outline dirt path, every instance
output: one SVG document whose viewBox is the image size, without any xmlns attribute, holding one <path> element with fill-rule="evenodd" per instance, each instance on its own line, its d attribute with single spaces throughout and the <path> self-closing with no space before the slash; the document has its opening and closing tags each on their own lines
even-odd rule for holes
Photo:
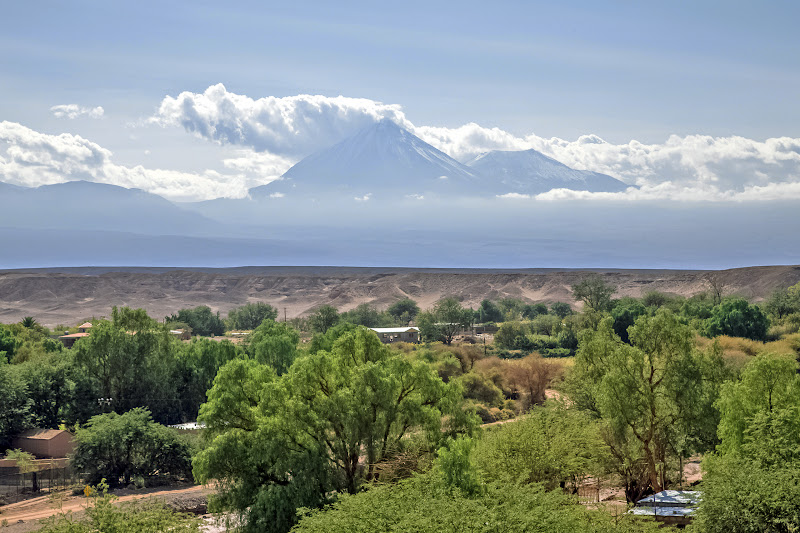
<svg viewBox="0 0 800 533">
<path fill-rule="evenodd" d="M 88 500 L 83 496 L 68 496 L 64 501 L 60 509 L 54 507 L 50 496 L 43 496 L 0 507 L 0 521 L 7 520 L 10 526 L 21 523 L 28 524 L 64 512 L 79 512 L 85 509 Z M 201 486 L 191 486 L 182 488 L 156 488 L 133 492 L 121 491 L 115 503 L 122 503 L 150 497 L 172 500 L 173 498 L 198 497 L 208 494 L 211 489 Z M 24 529 L 30 531 L 34 529 Z"/>
</svg>

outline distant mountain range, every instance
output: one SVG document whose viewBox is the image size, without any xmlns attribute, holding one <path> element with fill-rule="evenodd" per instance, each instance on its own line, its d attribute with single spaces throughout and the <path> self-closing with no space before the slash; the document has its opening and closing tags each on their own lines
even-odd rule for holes
<svg viewBox="0 0 800 533">
<path fill-rule="evenodd" d="M 0 183 L 0 227 L 42 228 L 63 230 L 65 238 L 81 239 L 79 232 L 92 230 L 111 231 L 134 231 L 139 234 L 162 235 L 166 234 L 181 235 L 209 234 L 219 225 L 196 213 L 185 210 L 160 196 L 137 189 L 129 189 L 113 185 L 81 181 L 72 182 L 29 188 Z"/>
<path fill-rule="evenodd" d="M 370 194 L 378 198 L 385 196 L 434 194 L 466 196 L 493 196 L 512 192 L 528 194 L 536 194 L 556 188 L 601 192 L 615 192 L 628 188 L 626 184 L 610 176 L 594 172 L 571 169 L 565 165 L 534 150 L 518 151 L 493 151 L 478 156 L 465 164 L 460 163 L 393 122 L 385 119 L 366 128 L 355 135 L 329 148 L 308 156 L 293 166 L 278 181 L 249 190 L 251 198 L 263 198 L 271 195 L 341 193 L 359 196 Z"/>
<path fill-rule="evenodd" d="M 625 190 L 629 185 L 610 176 L 596 172 L 573 169 L 535 150 L 531 149 L 522 151 L 492 151 L 479 155 L 465 164 L 474 171 L 497 183 L 507 192 L 514 192 L 528 194 L 537 194 L 558 188 L 596 192 L 615 192 Z"/>
</svg>

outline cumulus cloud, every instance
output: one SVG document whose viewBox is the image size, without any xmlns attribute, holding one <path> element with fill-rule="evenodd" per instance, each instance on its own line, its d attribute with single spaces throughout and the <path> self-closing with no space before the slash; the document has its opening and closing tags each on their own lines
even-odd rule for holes
<svg viewBox="0 0 800 533">
<path fill-rule="evenodd" d="M 339 96 L 301 95 L 286 97 L 268 97 L 256 99 L 230 92 L 220 83 L 209 87 L 202 93 L 182 92 L 176 97 L 167 96 L 163 99 L 157 112 L 151 121 L 166 126 L 179 126 L 202 137 L 219 143 L 246 146 L 258 151 L 287 156 L 304 156 L 316 150 L 330 146 L 380 119 L 388 118 L 408 128 L 413 127 L 405 118 L 399 105 L 388 105 L 368 99 Z"/>
<path fill-rule="evenodd" d="M 369 201 L 372 195 L 372 193 L 368 193 L 363 196 L 359 197 L 354 197 L 355 200 L 360 202 L 364 202 Z"/>
<path fill-rule="evenodd" d="M 93 108 L 81 106 L 77 104 L 63 104 L 52 106 L 50 110 L 56 118 L 60 118 L 75 119 L 81 117 L 85 117 L 97 119 L 103 117 L 104 113 L 103 107 L 99 106 Z"/>
<path fill-rule="evenodd" d="M 200 200 L 221 197 L 244 197 L 247 192 L 247 177 L 243 174 L 224 174 L 214 171 L 206 171 L 202 173 L 190 173 L 172 170 L 146 168 L 140 165 L 130 167 L 114 164 L 110 151 L 93 142 L 72 134 L 51 135 L 38 132 L 17 123 L 2 121 L 0 125 L 0 181 L 25 186 L 38 186 L 76 180 L 83 180 L 116 185 L 131 188 L 137 188 L 175 200 Z"/>
</svg>

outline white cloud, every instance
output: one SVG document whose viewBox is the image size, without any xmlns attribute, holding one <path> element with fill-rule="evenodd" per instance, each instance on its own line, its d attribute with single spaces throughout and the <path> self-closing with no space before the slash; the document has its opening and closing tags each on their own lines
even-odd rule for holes
<svg viewBox="0 0 800 533">
<path fill-rule="evenodd" d="M 755 195 L 759 188 L 773 184 L 792 184 L 800 181 L 800 139 L 784 137 L 759 141 L 742 137 L 714 137 L 702 135 L 671 136 L 662 144 L 645 144 L 635 140 L 622 144 L 612 144 L 595 135 L 584 135 L 573 141 L 556 138 L 543 138 L 533 134 L 523 137 L 514 136 L 497 128 L 483 128 L 473 123 L 454 129 L 422 127 L 415 130 L 423 139 L 455 157 L 464 160 L 489 150 L 512 150 L 535 149 L 573 168 L 598 172 L 610 175 L 655 194 L 670 192 L 669 197 L 682 197 L 681 190 L 703 190 L 706 196 L 732 200 L 744 194 Z M 641 193 L 619 193 L 640 197 Z M 668 183 L 669 187 L 656 187 Z"/>
<path fill-rule="evenodd" d="M 265 184 L 278 178 L 287 170 L 290 168 L 295 161 L 282 156 L 269 153 L 261 153 L 250 150 L 240 150 L 236 157 L 223 159 L 223 164 L 226 168 L 251 175 L 259 179 L 261 184 Z"/>
<path fill-rule="evenodd" d="M 372 193 L 368 193 L 363 196 L 359 197 L 354 197 L 355 200 L 360 202 L 364 202 L 369 201 L 372 195 Z"/>
<path fill-rule="evenodd" d="M 112 160 L 112 152 L 75 134 L 48 135 L 38 132 L 16 123 L 4 121 L 0 124 L 0 181 L 25 186 L 37 186 L 76 180 L 84 180 L 140 189 L 176 200 L 200 200 L 221 197 L 244 197 L 247 192 L 247 177 L 242 174 L 222 174 L 211 170 L 201 173 L 190 173 L 173 170 L 149 169 L 142 166 L 128 167 L 116 164 Z"/>
<path fill-rule="evenodd" d="M 151 121 L 164 125 L 179 125 L 200 136 L 219 143 L 248 147 L 249 153 L 241 158 L 225 160 L 226 167 L 268 180 L 280 175 L 294 161 L 317 150 L 331 145 L 382 118 L 390 118 L 461 162 L 488 150 L 514 150 L 535 149 L 571 167 L 608 174 L 651 194 L 675 198 L 691 197 L 691 191 L 703 190 L 704 196 L 732 200 L 743 194 L 764 196 L 760 189 L 776 183 L 792 184 L 800 181 L 800 139 L 783 137 L 760 141 L 739 137 L 713 137 L 701 135 L 671 136 L 664 143 L 647 144 L 634 140 L 620 144 L 612 144 L 593 134 L 584 135 L 575 140 L 541 137 L 534 134 L 519 136 L 496 127 L 488 129 L 472 122 L 456 128 L 416 126 L 407 120 L 400 106 L 359 98 L 300 95 L 282 98 L 270 97 L 255 99 L 228 91 L 219 83 L 200 93 L 183 92 L 176 97 L 166 96 Z M 645 192 L 619 194 L 642 198 Z"/>
<path fill-rule="evenodd" d="M 276 198 L 276 199 L 285 197 L 285 194 L 280 192 L 274 192 L 269 195 L 270 198 Z"/>
<path fill-rule="evenodd" d="M 403 114 L 399 105 L 388 105 L 368 99 L 339 96 L 301 95 L 280 98 L 270 97 L 255 99 L 230 92 L 220 83 L 209 87 L 202 93 L 182 92 L 176 97 L 165 97 L 152 121 L 165 126 L 180 126 L 204 138 L 224 144 L 247 146 L 257 151 L 290 156 L 304 156 L 316 150 L 327 147 L 367 126 L 383 118 L 389 118 L 406 127 L 412 127 Z"/>
<path fill-rule="evenodd" d="M 800 199 L 800 182 L 771 183 L 764 185 L 751 185 L 737 191 L 731 190 L 723 190 L 716 186 L 699 184 L 691 185 L 682 185 L 671 182 L 666 182 L 655 185 L 645 185 L 639 188 L 630 187 L 625 191 L 612 193 L 576 191 L 565 189 L 555 189 L 532 197 L 537 201 L 567 201 L 572 200 L 633 202 L 666 200 L 685 203 L 704 202 L 762 202 Z"/>
<path fill-rule="evenodd" d="M 50 110 L 56 118 L 61 118 L 74 119 L 85 116 L 85 117 L 97 119 L 103 117 L 104 113 L 103 107 L 99 106 L 93 108 L 81 106 L 76 104 L 63 104 L 52 106 Z"/>
<path fill-rule="evenodd" d="M 530 195 L 526 194 L 512 192 L 504 194 L 498 195 L 497 194 L 497 198 L 506 199 L 530 199 L 531 197 Z"/>
<path fill-rule="evenodd" d="M 408 198 L 409 198 L 417 200 L 423 200 L 425 199 L 424 195 L 418 194 L 410 194 L 405 196 Z"/>
</svg>

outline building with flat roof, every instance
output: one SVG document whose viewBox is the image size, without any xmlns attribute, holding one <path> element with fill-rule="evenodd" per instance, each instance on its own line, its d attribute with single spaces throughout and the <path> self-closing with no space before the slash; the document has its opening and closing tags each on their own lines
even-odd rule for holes
<svg viewBox="0 0 800 533">
<path fill-rule="evenodd" d="M 400 342 L 419 343 L 419 329 L 415 327 L 397 327 L 393 328 L 369 328 L 377 334 L 382 343 Z"/>
</svg>

